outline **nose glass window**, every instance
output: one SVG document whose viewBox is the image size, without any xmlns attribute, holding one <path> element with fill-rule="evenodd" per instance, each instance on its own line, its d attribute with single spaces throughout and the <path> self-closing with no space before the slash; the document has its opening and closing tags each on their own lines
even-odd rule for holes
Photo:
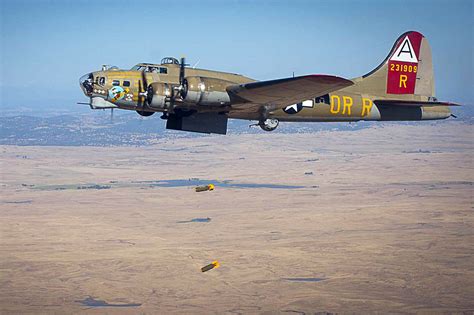
<svg viewBox="0 0 474 315">
<path fill-rule="evenodd" d="M 119 86 L 120 85 L 120 81 L 118 80 L 113 80 L 113 81 L 112 85 L 115 86 Z"/>
<path fill-rule="evenodd" d="M 130 81 L 123 81 L 123 86 L 125 87 L 129 87 L 130 85 Z"/>
<path fill-rule="evenodd" d="M 93 85 L 93 77 L 92 73 L 91 73 L 81 77 L 79 81 L 81 86 L 81 87 L 86 94 L 88 94 L 92 92 L 93 88 L 92 83 Z"/>
</svg>

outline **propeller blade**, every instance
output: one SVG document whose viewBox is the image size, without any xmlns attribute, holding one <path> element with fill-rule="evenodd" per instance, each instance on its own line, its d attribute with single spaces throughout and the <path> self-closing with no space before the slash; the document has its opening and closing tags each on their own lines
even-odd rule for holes
<svg viewBox="0 0 474 315">
<path fill-rule="evenodd" d="M 147 81 L 146 80 L 145 70 L 142 71 L 142 76 L 141 80 L 138 81 L 138 91 L 139 89 L 138 98 L 138 105 L 139 105 L 143 108 L 145 104 L 146 98 Z"/>
<path fill-rule="evenodd" d="M 170 103 L 167 110 L 167 113 L 172 113 L 174 112 L 175 102 L 177 98 L 182 98 L 183 94 L 185 78 L 185 67 L 186 65 L 184 56 L 183 58 L 182 56 L 180 62 L 179 67 L 180 65 L 179 74 L 179 86 L 173 88 L 173 94 L 171 98 L 170 99 Z"/>
<path fill-rule="evenodd" d="M 180 63 L 180 69 L 179 78 L 179 82 L 182 88 L 182 86 L 184 81 L 185 73 L 185 59 L 186 58 L 182 57 Z"/>
</svg>

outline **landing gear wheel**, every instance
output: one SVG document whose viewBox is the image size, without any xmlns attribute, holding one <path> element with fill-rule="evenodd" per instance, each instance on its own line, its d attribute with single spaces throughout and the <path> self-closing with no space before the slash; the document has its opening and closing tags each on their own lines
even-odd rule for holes
<svg viewBox="0 0 474 315">
<path fill-rule="evenodd" d="M 266 119 L 266 120 L 259 122 L 259 126 L 264 130 L 267 131 L 271 131 L 275 130 L 278 126 L 279 124 L 279 120 L 277 119 Z"/>
</svg>

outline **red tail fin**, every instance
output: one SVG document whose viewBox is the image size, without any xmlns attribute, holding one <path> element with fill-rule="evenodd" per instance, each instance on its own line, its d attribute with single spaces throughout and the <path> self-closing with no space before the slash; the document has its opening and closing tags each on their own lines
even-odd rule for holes
<svg viewBox="0 0 474 315">
<path fill-rule="evenodd" d="M 362 80 L 358 83 L 361 88 L 370 90 L 376 93 L 417 95 L 421 95 L 430 97 L 434 97 L 434 79 L 431 53 L 431 49 L 427 40 L 421 33 L 415 31 L 411 31 L 403 34 L 398 38 L 386 59 L 375 69 L 361 78 Z"/>
<path fill-rule="evenodd" d="M 418 65 L 420 56 L 420 52 L 421 42 L 423 38 L 423 35 L 417 32 L 410 32 L 399 39 L 396 44 L 393 52 L 389 58 L 388 63 L 387 86 L 387 93 L 392 94 L 414 94 L 415 92 L 417 73 L 419 69 Z"/>
</svg>

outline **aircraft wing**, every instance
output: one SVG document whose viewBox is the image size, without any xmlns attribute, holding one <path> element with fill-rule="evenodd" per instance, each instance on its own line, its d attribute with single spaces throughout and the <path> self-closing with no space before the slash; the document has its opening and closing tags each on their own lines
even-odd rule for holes
<svg viewBox="0 0 474 315">
<path fill-rule="evenodd" d="M 304 76 L 256 82 L 228 86 L 227 89 L 231 99 L 233 109 L 245 112 L 258 112 L 262 105 L 270 106 L 271 110 L 273 110 L 281 108 L 326 94 L 354 84 L 352 81 L 335 76 L 325 75 L 306 75 Z"/>
</svg>

